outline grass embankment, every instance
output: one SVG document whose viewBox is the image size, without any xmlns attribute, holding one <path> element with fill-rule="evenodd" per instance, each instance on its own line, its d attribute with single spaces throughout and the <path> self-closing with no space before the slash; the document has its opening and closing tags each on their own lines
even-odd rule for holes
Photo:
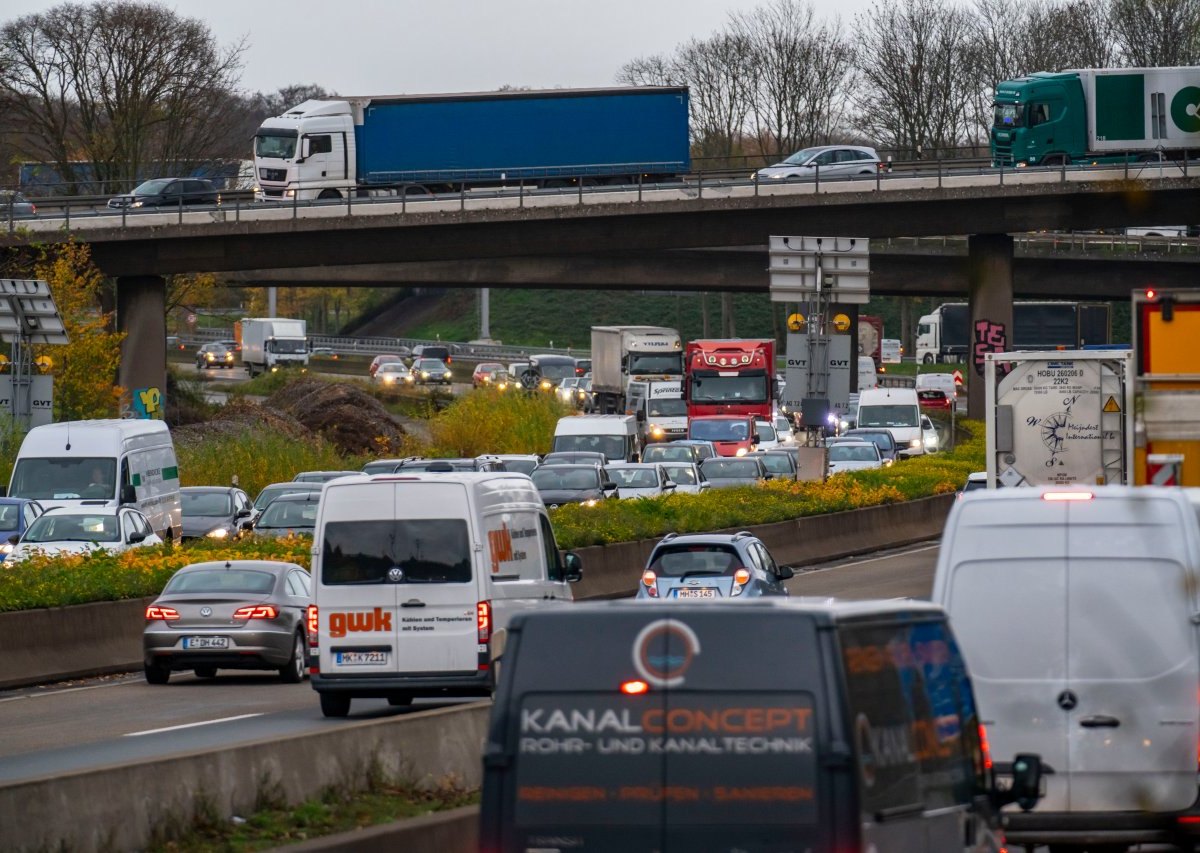
<svg viewBox="0 0 1200 853">
<path fill-rule="evenodd" d="M 160 826 L 148 850 L 154 853 L 218 853 L 260 850 L 429 814 L 478 803 L 478 793 L 449 786 L 432 790 L 421 790 L 412 785 L 388 780 L 377 771 L 364 772 L 366 790 L 354 791 L 340 787 L 328 789 L 323 795 L 289 807 L 277 786 L 266 791 L 260 790 L 255 811 L 239 820 L 223 820 L 207 798 L 198 798 L 193 819 L 184 826 Z"/>
</svg>

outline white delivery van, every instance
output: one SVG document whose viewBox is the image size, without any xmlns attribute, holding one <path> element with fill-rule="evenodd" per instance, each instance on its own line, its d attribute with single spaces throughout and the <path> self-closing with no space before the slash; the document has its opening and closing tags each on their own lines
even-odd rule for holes
<svg viewBox="0 0 1200 853">
<path fill-rule="evenodd" d="M 955 503 L 944 529 L 932 597 L 947 609 L 973 678 L 981 716 L 993 753 L 1037 752 L 1046 766 L 1046 796 L 1031 815 L 1010 815 L 1009 846 L 1108 842 L 1120 849 L 1139 842 L 1174 841 L 1190 851 L 1197 836 L 1197 745 L 1200 741 L 1197 572 L 1200 565 L 1200 527 L 1186 497 L 1177 489 L 1108 486 L 1093 488 L 1033 488 L 972 491 Z"/>
<path fill-rule="evenodd" d="M 584 415 L 563 417 L 557 422 L 552 448 L 552 452 L 579 451 L 603 452 L 609 461 L 620 461 L 635 462 L 639 460 L 639 438 L 636 418 L 631 415 Z"/>
<path fill-rule="evenodd" d="M 951 373 L 924 373 L 917 375 L 915 382 L 915 390 L 942 390 L 950 400 L 954 401 L 958 394 L 958 388 Z"/>
<path fill-rule="evenodd" d="M 46 508 L 57 506 L 131 506 L 141 511 L 162 540 L 181 541 L 182 517 L 178 467 L 170 431 L 163 421 L 136 419 L 109 419 L 64 422 L 33 427 L 22 442 L 9 484 L 8 496 L 36 499 Z"/>
<path fill-rule="evenodd" d="M 878 387 L 878 377 L 874 360 L 871 356 L 859 356 L 857 368 L 858 384 L 859 391 L 870 389 Z"/>
<path fill-rule="evenodd" d="M 341 478 L 324 484 L 314 535 L 313 556 L 314 604 L 308 615 L 313 687 L 319 694 L 323 714 L 333 717 L 347 716 L 353 698 L 386 698 L 392 705 L 406 705 L 416 696 L 487 696 L 493 688 L 492 651 L 502 647 L 509 618 L 516 612 L 572 601 L 569 584 L 582 578 L 578 557 L 570 553 L 560 556 L 541 497 L 528 476 L 514 473 L 405 474 L 401 473 Z"/>
<path fill-rule="evenodd" d="M 922 422 L 917 393 L 913 388 L 895 388 L 886 387 L 863 390 L 859 394 L 856 427 L 861 428 L 886 428 L 892 434 L 901 456 L 906 457 L 920 455 L 926 452 Z"/>
</svg>

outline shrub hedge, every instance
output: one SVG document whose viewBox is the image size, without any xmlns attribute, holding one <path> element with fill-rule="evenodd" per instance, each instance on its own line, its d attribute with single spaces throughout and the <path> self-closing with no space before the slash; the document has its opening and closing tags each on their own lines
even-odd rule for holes
<svg viewBox="0 0 1200 853">
<path fill-rule="evenodd" d="M 607 502 L 591 508 L 568 504 L 549 513 L 560 548 L 574 548 L 654 537 L 670 532 L 690 532 L 743 527 L 954 492 L 963 485 L 969 472 L 983 470 L 985 453 L 981 425 L 968 423 L 957 447 L 952 451 L 897 463 L 891 468 L 837 475 L 822 483 L 771 481 L 760 486 L 712 491 L 700 496 L 671 495 L 660 498 Z M 177 568 L 197 561 L 233 559 L 277 559 L 309 567 L 311 539 L 302 537 L 279 540 L 246 539 L 238 542 L 199 541 L 179 546 L 135 549 L 120 555 L 96 554 L 47 558 L 36 557 L 17 563 L 0 562 L 0 612 L 156 595 Z"/>
</svg>

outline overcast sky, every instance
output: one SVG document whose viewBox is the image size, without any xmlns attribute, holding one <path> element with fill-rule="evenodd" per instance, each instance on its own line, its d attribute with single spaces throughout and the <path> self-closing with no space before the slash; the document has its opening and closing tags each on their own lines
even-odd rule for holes
<svg viewBox="0 0 1200 853">
<path fill-rule="evenodd" d="M 179 0 L 167 4 L 181 14 L 205 20 L 223 45 L 247 38 L 242 84 L 247 90 L 270 91 L 291 83 L 316 83 L 344 95 L 356 95 L 491 90 L 507 84 L 537 88 L 611 85 L 622 63 L 639 56 L 670 52 L 677 43 L 721 29 L 731 12 L 754 9 L 762 0 L 444 0 Z M 871 6 L 871 0 L 811 0 L 819 16 L 840 14 L 846 24 Z M 60 4 L 51 0 L 5 0 L 0 5 L 0 22 Z"/>
</svg>

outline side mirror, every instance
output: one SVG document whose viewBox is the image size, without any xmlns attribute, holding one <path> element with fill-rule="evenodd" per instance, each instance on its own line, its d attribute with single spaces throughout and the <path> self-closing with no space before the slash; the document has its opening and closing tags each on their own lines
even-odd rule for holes
<svg viewBox="0 0 1200 853">
<path fill-rule="evenodd" d="M 1025 812 L 1033 809 L 1042 796 L 1042 782 L 1043 768 L 1040 755 L 1036 754 L 1022 753 L 1015 756 L 1012 766 L 1012 782 L 1007 790 L 993 789 L 992 799 L 997 807 L 1011 803 L 1015 803 Z"/>
<path fill-rule="evenodd" d="M 240 519 L 245 518 L 249 518 L 252 514 L 252 510 L 248 508 L 243 508 L 237 511 L 236 518 Z"/>
<path fill-rule="evenodd" d="M 575 583 L 582 580 L 582 561 L 578 555 L 573 552 L 567 552 L 563 557 L 564 568 L 565 572 L 564 576 L 566 581 L 570 583 Z"/>
<path fill-rule="evenodd" d="M 296 162 L 301 162 L 311 156 L 311 140 L 308 138 L 304 138 L 301 143 L 301 159 Z"/>
<path fill-rule="evenodd" d="M 676 483 L 669 481 L 663 485 L 663 491 L 674 491 L 676 488 Z"/>
<path fill-rule="evenodd" d="M 18 545 L 20 538 L 20 534 L 13 534 L 7 538 L 7 542 L 11 545 Z"/>
<path fill-rule="evenodd" d="M 794 571 L 788 566 L 777 566 L 777 577 L 781 580 L 787 580 L 794 577 Z"/>
<path fill-rule="evenodd" d="M 606 492 L 615 491 L 618 487 L 616 483 L 611 481 L 605 481 L 602 485 L 602 490 Z"/>
<path fill-rule="evenodd" d="M 135 504 L 137 500 L 135 488 L 132 484 L 126 484 L 121 487 L 120 498 L 120 504 Z"/>
<path fill-rule="evenodd" d="M 146 535 L 138 530 L 134 532 L 130 533 L 127 539 L 128 544 L 136 544 L 146 540 Z"/>
<path fill-rule="evenodd" d="M 0 485 L 0 497 L 7 497 L 7 489 L 6 485 Z"/>
<path fill-rule="evenodd" d="M 754 435 L 750 440 L 752 445 L 756 445 L 760 444 L 760 438 L 756 435 Z"/>
<path fill-rule="evenodd" d="M 639 423 L 644 423 L 646 419 L 644 410 L 639 409 L 635 415 L 636 421 Z"/>
</svg>

